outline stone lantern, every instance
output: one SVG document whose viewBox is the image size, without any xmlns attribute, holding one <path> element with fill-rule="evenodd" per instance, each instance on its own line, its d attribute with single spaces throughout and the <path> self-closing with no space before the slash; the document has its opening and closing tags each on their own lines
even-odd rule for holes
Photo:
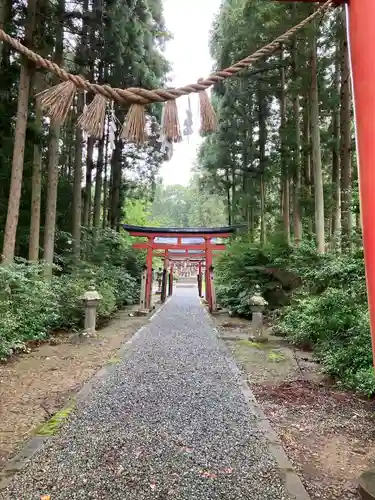
<svg viewBox="0 0 375 500">
<path fill-rule="evenodd" d="M 80 298 L 83 303 L 85 311 L 84 326 L 84 335 L 94 335 L 96 326 L 96 316 L 97 308 L 102 297 L 96 290 L 94 286 L 90 286 L 88 290 Z"/>
<path fill-rule="evenodd" d="M 249 300 L 249 304 L 251 309 L 252 315 L 252 327 L 253 335 L 258 339 L 262 337 L 263 329 L 263 315 L 265 308 L 268 304 L 268 303 L 262 296 L 260 291 L 260 287 L 256 284 L 254 293 Z"/>
</svg>

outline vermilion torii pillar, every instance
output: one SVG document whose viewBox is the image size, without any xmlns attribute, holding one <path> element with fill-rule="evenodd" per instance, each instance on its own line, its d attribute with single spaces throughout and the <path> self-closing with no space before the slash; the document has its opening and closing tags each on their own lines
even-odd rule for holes
<svg viewBox="0 0 375 500">
<path fill-rule="evenodd" d="M 212 261 L 214 252 L 225 250 L 225 244 L 218 243 L 217 238 L 226 239 L 236 232 L 237 228 L 236 226 L 213 228 L 164 228 L 133 226 L 124 224 L 124 228 L 131 236 L 138 237 L 147 238 L 147 242 L 134 243 L 133 248 L 146 250 L 146 260 L 145 281 L 146 281 L 144 302 L 146 310 L 151 308 L 152 280 L 152 262 L 154 254 L 165 259 L 165 269 L 167 269 L 167 260 L 171 260 L 171 273 L 173 273 L 173 260 L 178 257 L 184 260 L 190 260 L 194 258 L 200 261 L 204 260 L 206 267 L 206 290 L 209 307 L 212 313 L 216 310 L 215 303 L 213 303 L 214 295 L 212 289 L 209 270 L 212 265 Z M 169 294 L 173 292 L 173 274 L 170 281 Z"/>
<path fill-rule="evenodd" d="M 375 362 L 375 64 L 374 60 L 375 48 L 375 0 L 335 0 L 334 4 L 346 4 L 348 37 L 351 65 L 357 151 L 358 173 L 360 193 L 361 214 L 365 260 L 373 355 Z M 307 2 L 312 0 L 291 0 L 294 1 Z M 319 0 L 319 3 L 324 3 L 324 0 Z"/>
<path fill-rule="evenodd" d="M 361 211 L 368 295 L 372 337 L 373 357 L 375 361 L 375 66 L 374 62 L 375 44 L 375 0 L 351 0 L 347 7 L 349 28 L 349 42 L 351 58 L 354 99 L 354 105 L 359 176 Z"/>
</svg>

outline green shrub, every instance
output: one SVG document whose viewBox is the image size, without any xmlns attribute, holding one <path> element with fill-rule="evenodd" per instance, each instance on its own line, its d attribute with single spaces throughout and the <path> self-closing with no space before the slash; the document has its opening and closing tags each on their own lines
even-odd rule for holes
<svg viewBox="0 0 375 500">
<path fill-rule="evenodd" d="M 333 261 L 332 267 L 328 266 L 326 260 L 323 267 L 315 270 L 316 281 L 310 289 L 296 297 L 292 304 L 282 311 L 277 326 L 278 331 L 288 337 L 294 344 L 313 347 L 316 358 L 321 362 L 324 371 L 336 379 L 345 387 L 369 395 L 375 394 L 375 381 L 373 373 L 373 367 L 370 332 L 364 274 L 360 275 L 358 271 L 364 265 L 355 257 L 341 256 Z M 325 288 L 328 283 L 337 286 Z"/>
<path fill-rule="evenodd" d="M 350 389 L 356 390 L 369 396 L 375 393 L 371 388 L 375 389 L 375 384 L 372 355 L 370 329 L 368 313 L 366 307 L 364 305 L 353 315 L 352 322 L 352 326 L 346 331 L 331 337 L 331 341 L 328 335 L 316 345 L 316 352 L 326 372 L 338 379 L 343 386 Z"/>
<path fill-rule="evenodd" d="M 104 265 L 96 268 L 93 274 L 95 285 L 99 288 L 103 282 L 110 284 L 115 291 L 116 306 L 120 307 L 134 303 L 139 297 L 140 282 L 134 277 L 130 275 L 125 267 L 116 267 L 108 265 Z"/>
<path fill-rule="evenodd" d="M 240 315 L 249 316 L 251 313 L 249 305 L 249 299 L 253 292 L 255 285 L 259 285 L 264 294 L 273 281 L 272 276 L 265 271 L 266 267 L 271 263 L 271 259 L 268 254 L 268 249 L 263 249 L 254 246 L 250 246 L 246 240 L 239 239 L 233 242 L 228 249 L 215 263 L 215 281 L 217 288 L 217 298 L 219 303 L 223 306 Z"/>
<path fill-rule="evenodd" d="M 109 318 L 117 308 L 115 290 L 110 283 L 103 282 L 96 287 L 102 298 L 101 299 L 99 304 L 98 311 L 99 316 L 106 318 Z"/>
<path fill-rule="evenodd" d="M 43 265 L 19 261 L 10 266 L 0 266 L 0 361 L 16 351 L 24 350 L 28 341 L 45 339 L 51 330 L 58 328 L 81 327 L 83 318 L 83 305 L 80 297 L 92 284 L 102 296 L 98 310 L 99 317 L 109 318 L 118 308 L 135 302 L 139 297 L 140 272 L 142 260 L 136 256 L 127 242 L 119 234 L 106 230 L 103 235 L 97 238 L 97 245 L 92 248 L 88 260 L 73 266 L 69 262 L 69 257 L 58 259 L 62 266 L 57 270 L 51 281 L 43 279 Z"/>
<path fill-rule="evenodd" d="M 3 292 L 0 302 L 0 337 L 1 341 L 0 350 L 0 359 L 11 353 L 13 349 L 24 349 L 26 341 L 43 339 L 47 334 L 48 330 L 56 327 L 60 322 L 59 309 L 57 305 L 57 297 L 51 285 L 40 278 L 41 267 L 37 265 L 30 266 L 22 262 L 8 266 L 0 266 L 0 287 Z"/>
<path fill-rule="evenodd" d="M 369 397 L 373 396 L 375 393 L 375 374 L 373 365 L 372 365 L 367 368 L 360 369 L 354 373 L 348 372 L 345 377 L 344 381 L 344 385 L 346 388 L 354 390 L 360 393 Z"/>
<path fill-rule="evenodd" d="M 18 317 L 13 313 L 13 309 L 11 301 L 1 300 L 0 303 L 0 316 L 1 314 L 0 323 L 0 360 L 4 359 L 15 351 L 21 351 L 25 349 L 25 343 L 19 335 L 17 330 L 18 324 Z"/>
<path fill-rule="evenodd" d="M 292 304 L 282 311 L 277 328 L 280 332 L 286 336 L 295 344 L 308 344 L 315 345 L 327 338 L 332 341 L 339 336 L 345 335 L 355 324 L 362 311 L 355 295 L 353 295 L 350 290 L 329 288 L 320 295 L 310 295 L 306 293 L 295 299 Z"/>
<path fill-rule="evenodd" d="M 332 252 L 320 256 L 312 244 L 304 244 L 297 248 L 273 242 L 262 248 L 243 238 L 234 241 L 216 264 L 217 297 L 220 304 L 240 315 L 249 316 L 251 312 L 247 302 L 256 285 L 260 286 L 263 294 L 270 304 L 270 308 L 278 309 L 276 328 L 276 332 L 285 336 L 296 345 L 313 348 L 315 356 L 321 363 L 324 370 L 345 387 L 369 395 L 375 394 L 375 379 L 373 367 L 370 331 L 368 314 L 363 254 L 362 249 L 350 255 Z M 295 277 L 294 282 L 288 278 Z"/>
<path fill-rule="evenodd" d="M 62 328 L 69 328 L 81 324 L 83 313 L 83 306 L 79 298 L 87 289 L 90 283 L 87 279 L 68 274 L 56 277 L 52 280 L 52 285 L 58 298 L 58 306 L 61 320 L 59 326 Z"/>
</svg>

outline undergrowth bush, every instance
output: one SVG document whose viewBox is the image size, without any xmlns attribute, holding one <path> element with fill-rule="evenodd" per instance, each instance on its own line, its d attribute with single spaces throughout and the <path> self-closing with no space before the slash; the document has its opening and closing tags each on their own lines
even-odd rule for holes
<svg viewBox="0 0 375 500">
<path fill-rule="evenodd" d="M 313 348 L 315 357 L 320 361 L 324 370 L 344 387 L 358 391 L 369 396 L 375 394 L 375 378 L 373 369 L 370 330 L 367 303 L 364 263 L 362 251 L 347 255 L 335 252 L 328 252 L 323 255 L 318 254 L 312 244 L 305 244 L 298 247 L 289 247 L 276 241 L 262 248 L 243 238 L 233 242 L 216 264 L 217 294 L 219 303 L 239 315 L 250 316 L 249 299 L 256 285 L 260 286 L 263 294 L 270 304 L 269 309 L 277 310 L 275 330 L 278 334 L 285 336 L 294 344 L 299 346 Z"/>
<path fill-rule="evenodd" d="M 102 296 L 98 310 L 99 318 L 108 318 L 119 308 L 135 302 L 139 297 L 140 262 L 127 243 L 117 233 L 106 231 L 103 237 L 97 241 L 97 245 L 91 249 L 91 253 L 86 253 L 87 260 L 74 267 L 60 259 L 64 272 L 58 267 L 51 281 L 45 280 L 43 276 L 43 265 L 18 261 L 11 265 L 0 267 L 0 361 L 16 351 L 25 350 L 28 341 L 44 340 L 53 329 L 80 327 L 83 317 L 83 307 L 80 297 L 92 284 Z"/>
</svg>

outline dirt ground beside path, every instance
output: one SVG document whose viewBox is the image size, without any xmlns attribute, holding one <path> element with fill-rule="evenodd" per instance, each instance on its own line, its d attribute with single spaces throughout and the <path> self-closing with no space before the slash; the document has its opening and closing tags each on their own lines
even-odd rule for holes
<svg viewBox="0 0 375 500">
<path fill-rule="evenodd" d="M 238 365 L 247 375 L 248 382 L 264 412 L 278 435 L 288 456 L 313 500 L 353 500 L 359 498 L 357 491 L 357 479 L 360 473 L 369 467 L 375 467 L 375 401 L 364 400 L 353 394 L 340 391 L 322 376 L 318 365 L 313 362 L 311 354 L 294 349 L 287 345 L 283 339 L 270 336 L 270 341 L 266 344 L 253 343 L 247 340 L 250 329 L 250 322 L 220 314 L 214 320 L 221 336 L 235 356 Z"/>
<path fill-rule="evenodd" d="M 76 334 L 71 333 L 51 337 L 49 342 L 33 349 L 30 353 L 22 355 L 5 364 L 0 364 L 0 472 L 5 465 L 8 459 L 16 453 L 39 426 L 49 419 L 59 410 L 64 407 L 72 396 L 77 393 L 87 380 L 91 378 L 98 369 L 108 362 L 116 362 L 116 352 L 124 341 L 128 340 L 140 327 L 148 321 L 148 317 L 129 317 L 130 309 L 118 313 L 107 326 L 100 330 L 95 338 L 80 340 Z"/>
</svg>

